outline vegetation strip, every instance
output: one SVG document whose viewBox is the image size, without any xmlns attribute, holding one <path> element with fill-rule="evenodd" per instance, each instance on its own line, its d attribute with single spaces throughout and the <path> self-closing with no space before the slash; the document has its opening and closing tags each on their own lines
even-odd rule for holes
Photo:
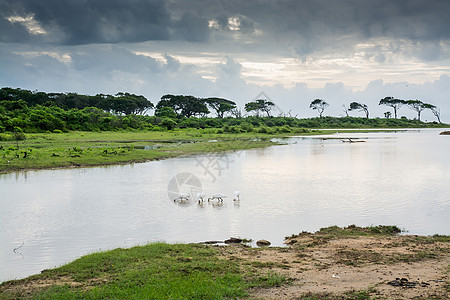
<svg viewBox="0 0 450 300">
<path fill-rule="evenodd" d="M 448 127 L 449 125 L 436 122 L 426 123 L 420 121 L 420 112 L 426 108 L 438 112 L 436 107 L 416 100 L 406 101 L 388 97 L 381 100 L 379 104 L 394 107 L 395 119 L 390 117 L 369 119 L 367 107 L 360 104 L 356 108 L 352 102 L 349 110 L 364 108 L 367 118 L 348 117 L 322 117 L 323 110 L 329 105 L 323 100 L 317 99 L 312 102 L 310 108 L 319 110 L 319 118 L 300 119 L 281 112 L 277 117 L 270 116 L 275 104 L 269 100 L 259 99 L 245 104 L 245 111 L 251 115 L 245 116 L 233 101 L 220 98 L 198 98 L 193 96 L 175 95 L 163 95 L 156 106 L 143 96 L 120 92 L 113 96 L 101 94 L 93 96 L 70 93 L 49 93 L 10 88 L 0 88 L 0 172 L 46 168 L 105 165 L 138 162 L 199 153 L 227 151 L 265 147 L 272 144 L 262 138 L 326 133 L 316 128 L 425 128 Z M 397 111 L 401 105 L 408 105 L 418 111 L 418 120 L 409 120 L 405 117 L 397 118 Z M 155 108 L 155 116 L 147 115 L 148 111 Z M 217 117 L 207 117 L 213 112 Z"/>
</svg>

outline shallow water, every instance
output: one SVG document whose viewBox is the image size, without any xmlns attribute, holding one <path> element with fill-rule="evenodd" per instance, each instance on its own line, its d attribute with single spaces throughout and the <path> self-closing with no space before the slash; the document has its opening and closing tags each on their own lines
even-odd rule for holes
<svg viewBox="0 0 450 300">
<path fill-rule="evenodd" d="M 154 241 L 179 242 L 196 242 L 239 237 L 270 240 L 274 246 L 282 246 L 284 237 L 304 230 L 315 231 L 322 227 L 333 225 L 345 226 L 351 224 L 363 226 L 383 224 L 396 225 L 407 230 L 411 234 L 450 234 L 450 137 L 437 135 L 441 130 L 427 129 L 385 133 L 341 133 L 330 136 L 303 137 L 284 139 L 286 145 L 217 155 L 206 155 L 165 160 L 132 165 L 41 171 L 22 172 L 0 176 L 0 281 L 24 277 L 62 264 L 88 253 L 120 247 L 128 247 Z M 214 201 L 199 206 L 195 200 L 181 203 L 172 201 L 179 192 L 194 194 L 201 191 L 207 194 L 220 193 L 227 195 L 222 204 Z M 240 190 L 240 202 L 232 201 L 235 190 Z M 349 137 L 362 142 L 349 143 L 341 140 Z"/>
</svg>

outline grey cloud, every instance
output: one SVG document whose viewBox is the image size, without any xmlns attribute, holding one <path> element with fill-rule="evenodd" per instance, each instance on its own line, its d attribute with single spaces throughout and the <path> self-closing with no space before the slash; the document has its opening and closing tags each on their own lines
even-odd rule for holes
<svg viewBox="0 0 450 300">
<path fill-rule="evenodd" d="M 262 0 L 193 1 L 175 0 L 168 1 L 158 0 L 39 0 L 18 0 L 12 1 L 0 0 L 0 29 L 2 33 L 0 41 L 7 42 L 26 42 L 49 41 L 62 44 L 76 44 L 138 42 L 156 40 L 180 40 L 194 42 L 208 42 L 213 31 L 208 25 L 209 20 L 215 20 L 223 32 L 231 33 L 228 27 L 229 18 L 238 18 L 240 22 L 240 30 L 242 34 L 255 35 L 258 28 L 258 44 L 265 44 L 269 42 L 293 42 L 293 49 L 301 56 L 325 47 L 329 38 L 336 39 L 353 36 L 354 41 L 377 37 L 432 41 L 450 40 L 450 0 L 416 0 L 402 1 L 380 0 L 280 0 L 276 1 Z M 12 15 L 32 15 L 48 33 L 48 37 L 31 35 L 18 23 L 13 24 L 5 19 Z M 223 39 L 232 39 L 232 35 L 228 36 L 221 35 Z"/>
<path fill-rule="evenodd" d="M 176 71 L 180 69 L 181 65 L 180 61 L 177 59 L 167 54 L 164 54 L 163 56 L 166 61 L 166 65 L 168 70 L 172 71 Z"/>
<path fill-rule="evenodd" d="M 128 72 L 141 72 L 144 70 L 150 72 L 156 70 L 160 67 L 160 63 L 155 59 L 147 56 L 137 55 L 122 47 L 105 45 L 101 47 L 87 46 L 81 48 L 72 55 L 72 65 L 77 70 L 101 69 L 105 72 L 110 72 L 116 70 Z"/>
<path fill-rule="evenodd" d="M 255 37 L 258 30 L 257 42 L 261 45 L 271 44 L 271 51 L 274 44 L 283 47 L 288 45 L 302 58 L 316 51 L 323 49 L 332 49 L 344 40 L 349 48 L 358 42 L 374 38 L 404 39 L 413 41 L 436 42 L 450 40 L 450 1 L 444 0 L 432 0 L 428 1 L 418 0 L 401 1 L 381 0 L 344 0 L 340 1 L 330 0 L 312 0 L 254 1 L 227 0 L 206 2 L 200 1 L 183 1 L 171 1 L 169 8 L 172 13 L 189 11 L 194 14 L 205 16 L 216 21 L 223 32 L 229 31 L 227 26 L 229 17 L 237 17 L 241 20 L 242 32 Z M 262 46 L 259 51 L 265 51 Z"/>
<path fill-rule="evenodd" d="M 232 57 L 227 56 L 224 58 L 224 62 L 223 62 L 218 65 L 219 75 L 219 76 L 223 76 L 224 75 L 228 77 L 239 77 L 241 73 L 242 67 L 240 63 L 235 61 Z"/>
<path fill-rule="evenodd" d="M 169 30 L 172 21 L 165 7 L 164 1 L 160 0 L 151 1 L 143 0 L 124 1 L 118 0 L 43 0 L 39 1 L 29 0 L 16 0 L 10 5 L 12 1 L 2 0 L 0 4 L 2 24 L 0 22 L 1 30 L 7 32 L 7 40 L 11 40 L 16 36 L 10 32 L 11 27 L 4 19 L 14 15 L 23 16 L 34 15 L 35 20 L 51 35 L 55 35 L 60 38 L 59 43 L 64 44 L 115 43 L 120 42 L 137 42 L 151 40 L 166 40 L 170 38 Z M 25 37 L 16 37 L 15 41 L 20 42 Z M 14 24 L 13 28 L 19 28 L 20 24 Z M 28 39 L 32 38 L 28 33 Z"/>
<path fill-rule="evenodd" d="M 185 40 L 191 42 L 199 42 L 206 41 L 209 37 L 208 19 L 202 16 L 199 16 L 189 12 L 183 14 L 180 19 L 173 22 L 173 25 L 171 30 L 172 34 L 172 38 L 178 40 Z"/>
</svg>

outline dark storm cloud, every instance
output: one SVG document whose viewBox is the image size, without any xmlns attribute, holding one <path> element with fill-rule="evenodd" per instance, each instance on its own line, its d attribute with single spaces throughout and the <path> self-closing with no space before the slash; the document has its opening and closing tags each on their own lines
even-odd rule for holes
<svg viewBox="0 0 450 300">
<path fill-rule="evenodd" d="M 351 35 L 356 39 L 364 39 L 376 37 L 386 37 L 419 40 L 437 41 L 450 39 L 450 0 L 415 0 L 403 1 L 381 0 L 344 0 L 340 1 L 330 0 L 248 0 L 206 1 L 194 0 L 190 1 L 178 0 L 165 1 L 159 0 L 17 0 L 0 0 L 0 29 L 2 33 L 0 41 L 7 42 L 27 42 L 44 41 L 65 44 L 114 43 L 123 42 L 138 42 L 154 40 L 185 40 L 195 42 L 208 41 L 212 30 L 208 22 L 215 19 L 219 28 L 214 29 L 230 33 L 229 18 L 238 18 L 240 33 L 251 35 L 258 33 L 257 39 L 261 43 L 283 40 L 284 36 L 290 39 L 298 39 L 296 51 L 307 53 L 323 46 L 328 38 L 337 39 Z M 22 23 L 7 21 L 12 16 L 34 16 L 35 21 L 48 33 L 39 35 L 30 33 Z"/>
<path fill-rule="evenodd" d="M 170 35 L 169 31 L 172 21 L 165 7 L 164 1 L 158 0 L 153 1 L 143 0 L 124 1 L 118 0 L 42 0 L 38 1 L 32 0 L 18 0 L 10 1 L 4 0 L 0 2 L 1 20 L 0 24 L 2 32 L 2 41 L 12 41 L 19 42 L 30 39 L 34 40 L 38 38 L 23 30 L 23 25 L 18 22 L 12 23 L 6 20 L 12 16 L 33 16 L 47 33 L 40 36 L 45 40 L 47 35 L 52 39 L 62 44 L 116 43 L 121 42 L 138 42 L 152 40 L 168 40 Z"/>
</svg>

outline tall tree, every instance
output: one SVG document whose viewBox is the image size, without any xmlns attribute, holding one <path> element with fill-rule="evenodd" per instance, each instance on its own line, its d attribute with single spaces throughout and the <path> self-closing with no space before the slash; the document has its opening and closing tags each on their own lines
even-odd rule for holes
<svg viewBox="0 0 450 300">
<path fill-rule="evenodd" d="M 423 110 L 427 108 L 426 105 L 426 104 L 419 100 L 407 100 L 406 103 L 409 107 L 417 112 L 418 116 L 418 120 L 420 121 L 421 113 Z"/>
<path fill-rule="evenodd" d="M 434 107 L 430 108 L 432 112 L 437 119 L 439 123 L 442 123 L 440 119 L 440 111 L 439 107 L 433 106 Z"/>
<path fill-rule="evenodd" d="M 356 110 L 365 112 L 366 118 L 369 118 L 369 113 L 368 106 L 366 104 L 362 104 L 357 102 L 354 102 L 350 103 L 349 111 Z"/>
<path fill-rule="evenodd" d="M 230 100 L 225 99 L 221 98 L 216 98 L 212 97 L 214 98 L 207 98 L 203 99 L 209 107 L 213 109 L 215 111 L 218 118 L 223 118 L 225 113 L 227 112 L 231 112 L 235 107 L 236 109 L 236 103 Z"/>
<path fill-rule="evenodd" d="M 314 109 L 312 110 L 317 110 L 319 114 L 319 117 L 322 117 L 323 111 L 324 113 L 325 108 L 329 106 L 329 104 L 325 101 L 321 99 L 314 99 L 310 104 L 309 108 Z"/>
<path fill-rule="evenodd" d="M 132 114 L 143 114 L 155 106 L 152 103 L 144 97 L 144 96 L 120 92 L 113 97 L 107 97 L 108 106 L 111 111 L 117 114 L 123 114 L 127 115 Z"/>
<path fill-rule="evenodd" d="M 168 94 L 161 97 L 161 99 L 156 106 L 157 110 L 161 109 L 163 107 L 170 107 L 176 112 L 178 116 L 183 117 L 202 116 L 208 114 L 209 112 L 208 108 L 204 100 L 192 96 L 176 95 L 172 95 Z"/>
<path fill-rule="evenodd" d="M 276 105 L 272 102 L 267 100 L 261 99 L 254 100 L 256 101 L 246 103 L 244 107 L 247 112 L 255 111 L 257 116 L 259 116 L 259 113 L 265 112 L 269 118 L 270 112 L 273 108 Z"/>
<path fill-rule="evenodd" d="M 441 123 L 440 116 L 440 109 L 437 107 L 431 104 L 424 103 L 423 106 L 426 109 L 430 109 L 433 114 L 437 119 L 439 123 Z"/>
<path fill-rule="evenodd" d="M 344 104 L 341 106 L 345 109 L 343 110 L 346 115 L 346 117 L 349 117 L 348 110 L 345 104 Z"/>
<path fill-rule="evenodd" d="M 392 97 L 386 97 L 382 99 L 381 99 L 379 103 L 379 105 L 384 105 L 392 107 L 394 111 L 394 118 L 397 119 L 397 112 L 400 107 L 406 103 L 405 101 L 400 99 L 396 99 Z"/>
</svg>

